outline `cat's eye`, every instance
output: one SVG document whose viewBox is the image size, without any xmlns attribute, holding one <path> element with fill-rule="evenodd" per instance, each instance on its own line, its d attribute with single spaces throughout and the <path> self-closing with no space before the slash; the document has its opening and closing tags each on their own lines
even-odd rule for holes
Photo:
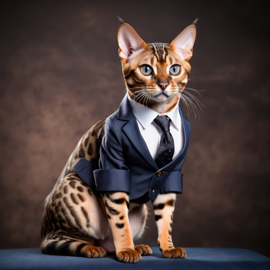
<svg viewBox="0 0 270 270">
<path fill-rule="evenodd" d="M 141 70 L 142 74 L 147 76 L 153 73 L 151 72 L 153 71 L 151 67 L 147 65 L 143 65 L 142 67 L 141 65 Z"/>
<path fill-rule="evenodd" d="M 178 65 L 174 65 L 170 68 L 169 72 L 170 70 L 170 74 L 174 75 L 178 75 L 180 72 L 180 66 Z"/>
</svg>

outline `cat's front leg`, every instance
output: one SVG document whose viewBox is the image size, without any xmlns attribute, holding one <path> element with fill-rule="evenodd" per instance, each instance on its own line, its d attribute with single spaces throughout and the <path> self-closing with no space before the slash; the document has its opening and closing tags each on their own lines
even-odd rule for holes
<svg viewBox="0 0 270 270">
<path fill-rule="evenodd" d="M 104 205 L 111 230 L 115 247 L 117 259 L 123 262 L 135 263 L 141 260 L 141 256 L 139 252 L 135 250 L 128 216 L 129 203 L 129 199 L 128 195 L 124 192 L 116 192 L 114 193 L 103 193 L 102 197 L 103 199 Z"/>
<path fill-rule="evenodd" d="M 168 193 L 166 194 L 159 194 L 154 202 L 154 210 L 156 223 L 158 230 L 158 244 L 163 256 L 167 258 L 186 258 L 186 251 L 182 248 L 174 248 L 172 240 L 172 228 L 173 214 L 175 206 L 176 194 L 174 193 Z"/>
</svg>

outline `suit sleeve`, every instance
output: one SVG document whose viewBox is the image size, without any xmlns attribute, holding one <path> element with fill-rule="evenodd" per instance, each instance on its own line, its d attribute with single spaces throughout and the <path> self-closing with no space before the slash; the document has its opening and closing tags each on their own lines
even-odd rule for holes
<svg viewBox="0 0 270 270">
<path fill-rule="evenodd" d="M 100 169 L 94 171 L 94 175 L 96 186 L 97 191 L 100 192 L 120 191 L 125 192 L 129 194 L 131 185 L 131 173 L 125 163 L 124 150 L 119 136 L 118 135 L 117 129 L 112 119 L 108 118 L 105 124 L 105 134 L 101 144 L 100 153 Z"/>
</svg>

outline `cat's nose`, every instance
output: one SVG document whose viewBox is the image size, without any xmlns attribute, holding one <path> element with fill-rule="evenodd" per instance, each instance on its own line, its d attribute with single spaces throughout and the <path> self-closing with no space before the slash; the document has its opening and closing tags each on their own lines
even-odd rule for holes
<svg viewBox="0 0 270 270">
<path fill-rule="evenodd" d="M 165 90 L 169 83 L 167 82 L 162 81 L 164 82 L 159 82 L 158 84 L 160 88 L 164 91 Z"/>
</svg>

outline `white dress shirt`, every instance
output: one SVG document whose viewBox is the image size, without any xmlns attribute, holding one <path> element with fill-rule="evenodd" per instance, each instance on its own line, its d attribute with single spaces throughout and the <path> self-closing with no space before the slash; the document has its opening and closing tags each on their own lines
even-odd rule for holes
<svg viewBox="0 0 270 270">
<path fill-rule="evenodd" d="M 178 107 L 178 103 L 170 112 L 162 114 L 157 113 L 157 112 L 134 101 L 128 96 L 134 114 L 137 120 L 138 126 L 142 136 L 145 141 L 149 151 L 153 158 L 155 159 L 159 149 L 161 137 L 163 133 L 159 126 L 153 121 L 158 115 L 167 115 L 171 120 L 170 127 L 170 131 L 173 137 L 174 141 L 174 152 L 173 159 L 178 155 L 179 155 L 183 147 L 184 140 L 182 123 Z"/>
</svg>

